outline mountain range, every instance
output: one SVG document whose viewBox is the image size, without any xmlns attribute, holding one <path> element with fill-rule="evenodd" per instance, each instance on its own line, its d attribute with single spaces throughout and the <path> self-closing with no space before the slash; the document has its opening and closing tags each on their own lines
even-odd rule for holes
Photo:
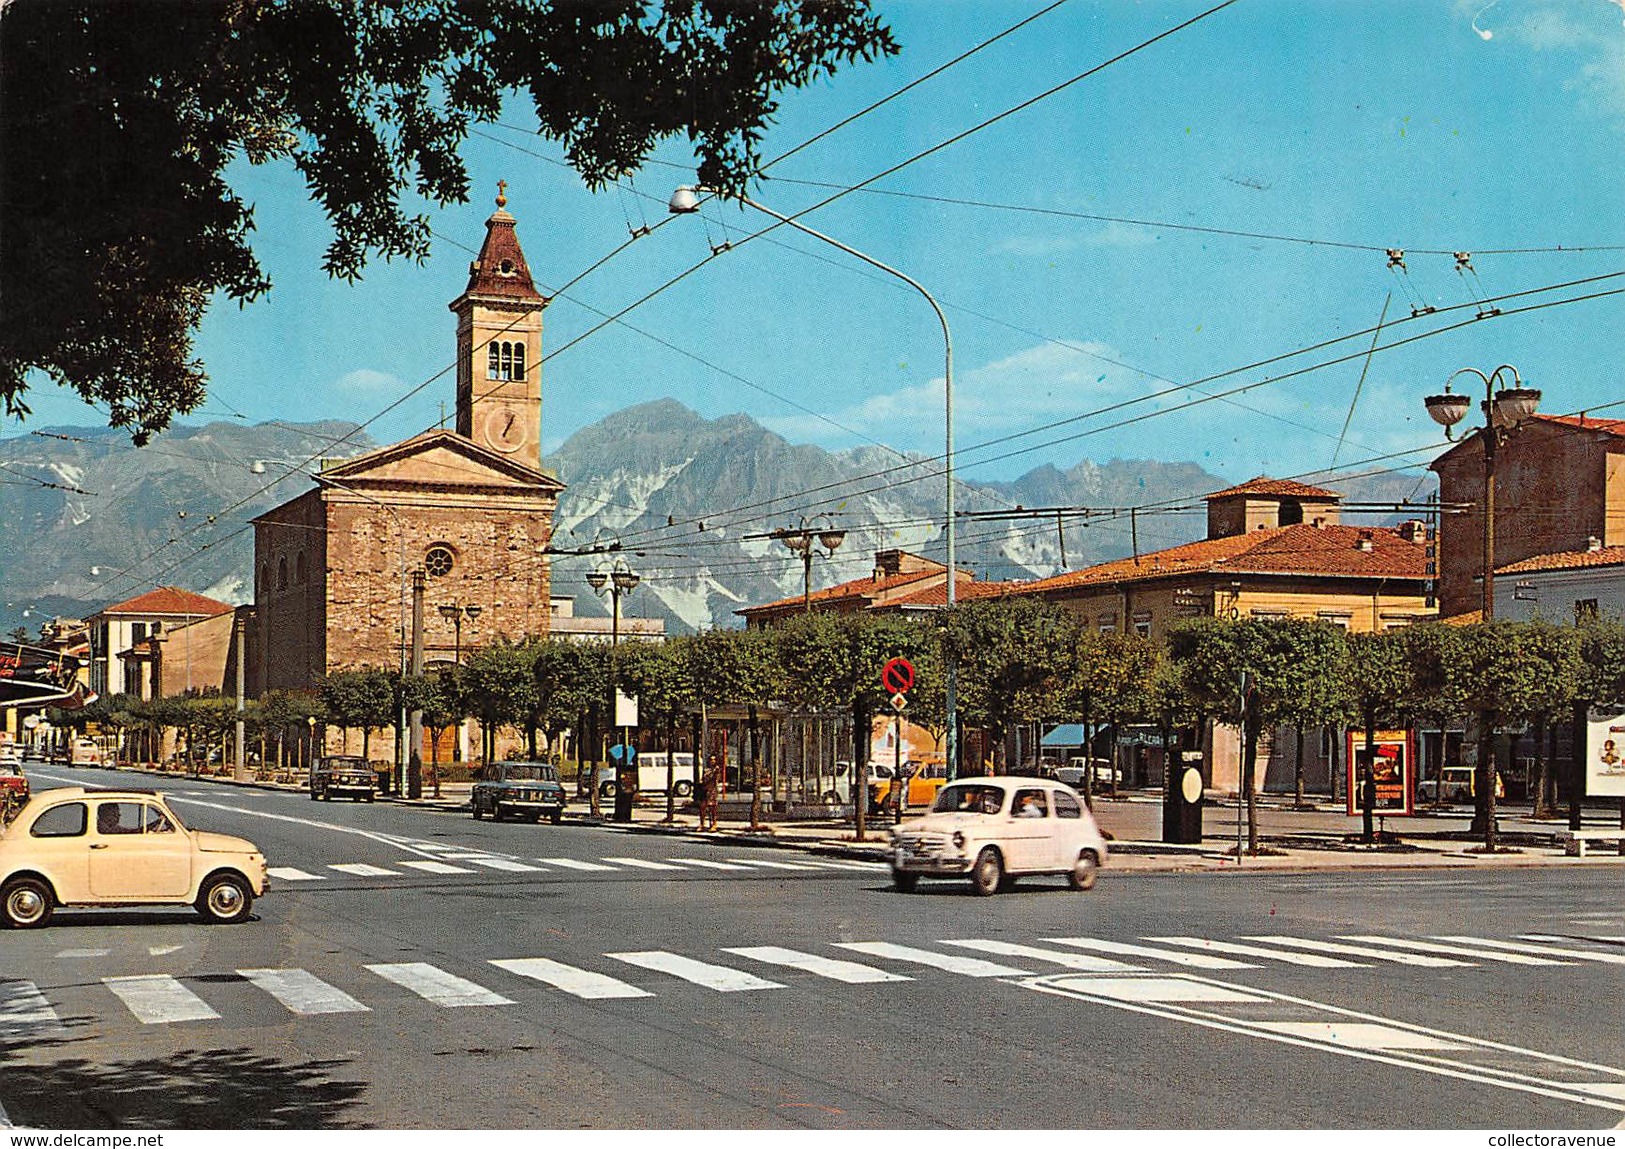
<svg viewBox="0 0 1625 1149">
<path fill-rule="evenodd" d="M 737 624 L 736 609 L 802 593 L 802 561 L 770 533 L 805 526 L 846 532 L 833 557 L 819 549 L 811 567 L 814 588 L 868 574 L 877 551 L 899 548 L 942 560 L 945 490 L 938 462 L 870 446 L 837 451 L 790 443 L 744 414 L 707 419 L 672 400 L 661 400 L 618 411 L 570 436 L 543 464 L 569 485 L 559 504 L 553 545 L 563 552 L 554 560 L 553 593 L 574 596 L 577 614 L 608 613 L 584 579 L 611 546 L 642 578 L 622 612 L 665 619 L 670 633 Z M 53 615 L 80 617 L 157 585 L 178 585 L 236 604 L 251 597 L 252 517 L 306 489 L 290 469 L 310 459 L 356 455 L 375 445 L 351 423 L 177 426 L 138 450 L 121 430 L 50 427 L 0 441 L 0 477 L 7 513 L 0 516 L 0 632 L 23 626 L 32 632 Z M 1084 460 L 1065 470 L 1045 464 L 1009 482 L 956 481 L 957 564 L 987 580 L 1030 578 L 1196 539 L 1206 530 L 1200 496 L 1231 484 L 1192 462 Z M 1338 487 L 1351 501 L 1414 499 L 1421 476 L 1415 472 L 1374 476 Z M 1036 508 L 1089 508 L 1057 518 Z M 985 517 L 1020 506 L 1022 517 Z"/>
</svg>

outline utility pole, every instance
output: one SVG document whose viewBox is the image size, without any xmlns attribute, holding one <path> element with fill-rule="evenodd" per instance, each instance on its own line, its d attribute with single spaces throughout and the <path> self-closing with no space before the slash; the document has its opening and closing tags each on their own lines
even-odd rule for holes
<svg viewBox="0 0 1625 1149">
<path fill-rule="evenodd" d="M 422 798 L 422 759 L 423 713 L 417 693 L 417 685 L 422 680 L 424 654 L 423 617 L 426 574 L 423 568 L 412 570 L 412 616 L 410 678 L 413 704 L 409 716 L 409 758 L 406 797 L 413 800 Z M 403 681 L 403 693 L 410 689 Z"/>
<path fill-rule="evenodd" d="M 244 711 L 245 707 L 245 645 L 246 617 L 239 608 L 234 621 L 236 713 L 235 730 L 234 779 L 239 782 L 247 780 L 244 743 L 245 735 Z"/>
</svg>

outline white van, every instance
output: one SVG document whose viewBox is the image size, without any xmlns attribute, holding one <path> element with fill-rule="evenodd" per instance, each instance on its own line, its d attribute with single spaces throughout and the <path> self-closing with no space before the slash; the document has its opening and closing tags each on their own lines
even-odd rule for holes
<svg viewBox="0 0 1625 1149">
<path fill-rule="evenodd" d="M 100 766 L 103 762 L 103 754 L 100 748 L 93 739 L 86 737 L 77 737 L 73 739 L 71 750 L 71 766 Z"/>
<path fill-rule="evenodd" d="M 638 771 L 638 793 L 646 795 L 666 795 L 668 780 L 668 758 L 672 759 L 671 767 L 673 795 L 678 798 L 689 798 L 694 792 L 696 783 L 694 754 L 690 752 L 648 752 L 639 754 L 635 760 Z M 612 763 L 599 766 L 597 776 L 600 795 L 604 797 L 614 797 L 618 790 L 617 767 Z"/>
</svg>

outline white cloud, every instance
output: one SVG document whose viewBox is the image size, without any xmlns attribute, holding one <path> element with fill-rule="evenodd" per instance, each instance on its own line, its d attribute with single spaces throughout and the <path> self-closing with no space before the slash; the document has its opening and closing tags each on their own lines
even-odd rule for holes
<svg viewBox="0 0 1625 1149">
<path fill-rule="evenodd" d="M 1625 0 L 1591 0 L 1586 4 L 1538 4 L 1521 10 L 1503 27 L 1497 28 L 1494 35 L 1537 52 L 1572 55 L 1573 73 L 1563 86 L 1608 114 L 1625 117 L 1625 19 L 1616 25 L 1603 8 L 1617 8 L 1625 16 Z M 1488 20 L 1487 9 L 1480 6 L 1474 15 Z M 1483 37 L 1485 29 L 1474 23 L 1473 27 Z M 1464 4 L 1458 9 L 1465 12 L 1472 4 Z"/>
<path fill-rule="evenodd" d="M 356 369 L 342 376 L 335 383 L 335 388 L 343 392 L 370 394 L 404 391 L 404 383 L 398 378 L 388 373 L 370 369 Z"/>
</svg>

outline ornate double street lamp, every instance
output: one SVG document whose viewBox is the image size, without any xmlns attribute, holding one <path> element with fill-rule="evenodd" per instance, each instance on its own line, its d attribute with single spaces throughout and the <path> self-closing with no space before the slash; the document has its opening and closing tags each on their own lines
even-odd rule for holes
<svg viewBox="0 0 1625 1149">
<path fill-rule="evenodd" d="M 1495 483 L 1497 450 L 1511 433 L 1535 414 L 1542 392 L 1525 387 L 1514 366 L 1502 364 L 1488 374 L 1473 367 L 1462 368 L 1448 377 L 1444 393 L 1430 396 L 1424 400 L 1429 416 L 1445 429 L 1447 439 L 1453 439 L 1452 429 L 1465 417 L 1471 403 L 1468 396 L 1451 392 L 1451 383 L 1463 374 L 1476 376 L 1485 386 L 1485 397 L 1481 406 L 1486 425 L 1477 431 L 1484 449 L 1482 506 L 1481 617 L 1486 623 L 1494 619 L 1495 530 Z M 1477 785 L 1479 790 L 1486 850 L 1494 851 L 1496 844 L 1495 774 L 1490 723 L 1481 715 Z M 1512 387 L 1501 383 L 1503 372 L 1511 378 Z"/>
<path fill-rule="evenodd" d="M 752 208 L 804 234 L 828 244 L 906 283 L 921 295 L 932 308 L 941 327 L 945 346 L 945 451 L 944 456 L 946 572 L 946 605 L 951 611 L 956 601 L 956 534 L 954 481 L 953 350 L 950 328 L 944 312 L 932 294 L 912 277 L 838 240 L 738 193 L 724 193 L 712 188 L 683 186 L 676 189 L 667 205 L 671 214 L 693 214 L 699 211 L 701 195 L 720 196 Z M 957 668 L 951 655 L 945 665 L 946 739 L 947 772 L 949 780 L 957 778 L 958 760 L 957 700 Z"/>
<path fill-rule="evenodd" d="M 810 613 L 810 586 L 812 562 L 817 551 L 814 544 L 822 547 L 826 558 L 831 558 L 844 541 L 846 532 L 835 527 L 832 518 L 825 513 L 811 517 L 802 517 L 799 528 L 785 528 L 773 531 L 769 536 L 782 542 L 787 548 L 801 557 L 804 574 L 804 590 L 803 599 L 804 611 Z"/>
<path fill-rule="evenodd" d="M 621 596 L 636 588 L 641 580 L 623 559 L 616 559 L 612 565 L 595 569 L 586 576 L 587 583 L 601 595 L 606 593 L 611 597 L 612 615 L 609 697 L 611 723 L 620 730 L 620 747 L 614 817 L 616 822 L 630 822 L 636 774 L 629 761 L 626 727 L 620 724 L 618 674 L 616 658 L 621 614 Z M 590 791 L 594 816 L 598 816 L 599 790 L 595 777 Z"/>
<path fill-rule="evenodd" d="M 449 604 L 441 604 L 436 608 L 442 617 L 452 622 L 454 629 L 454 663 L 461 665 L 461 627 L 465 616 L 471 624 L 482 613 L 482 607 L 476 603 L 465 604 L 458 602 Z"/>
</svg>

